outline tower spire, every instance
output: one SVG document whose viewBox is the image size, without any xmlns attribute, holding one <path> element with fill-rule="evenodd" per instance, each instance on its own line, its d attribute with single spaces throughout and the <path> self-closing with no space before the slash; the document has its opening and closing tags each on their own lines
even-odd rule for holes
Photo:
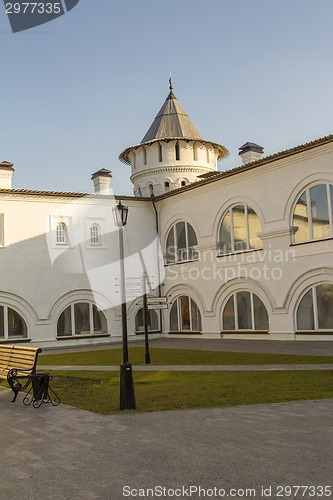
<svg viewBox="0 0 333 500">
<path fill-rule="evenodd" d="M 169 88 L 171 92 L 173 90 L 172 79 L 172 74 L 170 73 L 169 84 Z"/>
</svg>

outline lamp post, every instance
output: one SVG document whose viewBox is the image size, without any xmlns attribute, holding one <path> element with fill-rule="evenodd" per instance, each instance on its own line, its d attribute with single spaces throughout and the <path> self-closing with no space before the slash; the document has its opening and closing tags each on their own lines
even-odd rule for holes
<svg viewBox="0 0 333 500">
<path fill-rule="evenodd" d="M 131 409 L 135 409 L 136 407 L 132 373 L 132 366 L 129 361 L 128 352 L 127 319 L 125 285 L 124 253 L 123 234 L 123 229 L 127 222 L 128 214 L 128 208 L 120 202 L 113 209 L 113 213 L 115 225 L 119 228 L 119 241 L 120 275 L 120 291 L 121 303 L 122 325 L 122 338 L 123 358 L 120 367 L 120 410 Z"/>
</svg>

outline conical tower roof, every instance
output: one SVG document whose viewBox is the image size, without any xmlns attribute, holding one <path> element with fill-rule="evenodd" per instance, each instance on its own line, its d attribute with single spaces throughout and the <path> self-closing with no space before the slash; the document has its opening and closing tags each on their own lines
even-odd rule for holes
<svg viewBox="0 0 333 500">
<path fill-rule="evenodd" d="M 171 79 L 169 80 L 170 91 L 163 105 L 158 113 L 149 129 L 140 143 L 144 143 L 160 139 L 183 138 L 194 140 L 203 140 L 203 138 L 194 125 L 173 92 Z"/>
<path fill-rule="evenodd" d="M 125 163 L 130 164 L 129 155 L 130 151 L 135 150 L 142 145 L 149 145 L 157 141 L 169 141 L 175 139 L 181 139 L 187 141 L 199 141 L 211 144 L 218 152 L 218 160 L 222 159 L 228 156 L 229 152 L 225 147 L 214 142 L 205 140 L 192 122 L 173 92 L 172 82 L 170 77 L 169 84 L 169 93 L 164 103 L 147 132 L 140 143 L 126 148 L 119 156 L 120 160 Z"/>
</svg>

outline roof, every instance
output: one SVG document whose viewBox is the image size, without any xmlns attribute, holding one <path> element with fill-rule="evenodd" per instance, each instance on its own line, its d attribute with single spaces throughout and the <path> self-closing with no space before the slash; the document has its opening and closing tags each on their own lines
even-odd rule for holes
<svg viewBox="0 0 333 500">
<path fill-rule="evenodd" d="M 172 90 L 170 90 L 169 94 L 149 129 L 143 138 L 141 144 L 158 139 L 183 138 L 203 140 L 203 138 L 195 126 L 174 94 Z"/>
<path fill-rule="evenodd" d="M 292 156 L 296 154 L 304 152 L 323 145 L 333 143 L 333 134 L 332 134 L 286 150 L 270 155 L 234 168 L 227 171 L 213 171 L 200 175 L 200 179 L 196 182 L 187 185 L 173 190 L 156 197 L 158 199 L 163 199 L 178 194 L 178 193 L 193 189 L 209 183 L 217 181 L 221 179 L 263 166 L 278 160 Z"/>
<path fill-rule="evenodd" d="M 40 190 L 18 189 L 0 189 L 0 194 L 8 194 L 32 196 L 42 196 L 57 197 L 80 198 L 99 199 L 103 199 L 112 198 L 116 200 L 131 200 L 148 201 L 151 199 L 147 197 L 140 197 L 125 195 L 110 195 L 90 193 L 71 192 L 49 191 Z"/>
<path fill-rule="evenodd" d="M 205 140 L 201 135 L 178 100 L 173 92 L 172 83 L 169 79 L 170 87 L 170 91 L 164 103 L 147 132 L 139 144 L 126 148 L 119 156 L 120 160 L 125 163 L 130 164 L 128 153 L 132 150 L 144 145 L 148 146 L 155 142 L 162 140 L 167 142 L 171 140 L 199 141 L 209 143 L 219 151 L 218 160 L 226 157 L 230 154 L 227 149 L 219 144 L 211 141 Z"/>
</svg>

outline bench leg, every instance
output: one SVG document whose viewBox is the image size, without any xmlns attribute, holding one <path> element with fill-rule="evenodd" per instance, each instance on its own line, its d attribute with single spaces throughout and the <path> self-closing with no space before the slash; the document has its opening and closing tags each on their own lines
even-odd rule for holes
<svg viewBox="0 0 333 500">
<path fill-rule="evenodd" d="M 14 394 L 13 398 L 11 402 L 15 402 L 18 394 L 22 387 L 21 383 L 14 377 L 12 376 L 8 376 L 7 379 L 9 385 L 14 393 Z"/>
</svg>

